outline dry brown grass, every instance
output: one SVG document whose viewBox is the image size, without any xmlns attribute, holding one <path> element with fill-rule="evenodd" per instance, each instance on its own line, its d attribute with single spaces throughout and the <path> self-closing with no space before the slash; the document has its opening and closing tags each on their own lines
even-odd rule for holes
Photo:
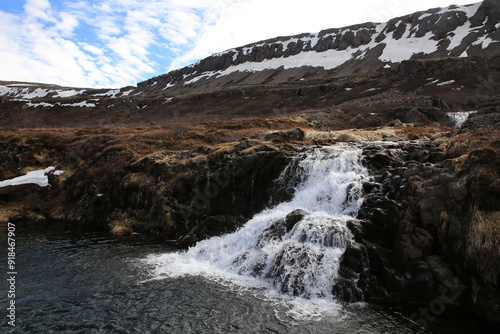
<svg viewBox="0 0 500 334">
<path fill-rule="evenodd" d="M 467 237 L 468 242 L 466 248 L 467 262 L 479 272 L 486 283 L 498 285 L 500 272 L 500 211 L 485 212 L 475 209 L 473 213 L 472 220 L 468 230 Z"/>
<path fill-rule="evenodd" d="M 452 132 L 449 134 L 450 140 L 447 149 L 447 153 L 449 157 L 458 157 L 470 154 L 472 151 L 483 148 L 491 148 L 499 153 L 500 149 L 500 131 L 496 130 L 476 129 L 477 130 L 472 130 L 462 133 Z"/>
</svg>

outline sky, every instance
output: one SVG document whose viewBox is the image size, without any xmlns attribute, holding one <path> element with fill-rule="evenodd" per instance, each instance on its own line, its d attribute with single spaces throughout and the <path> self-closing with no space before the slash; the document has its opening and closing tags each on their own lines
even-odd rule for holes
<svg viewBox="0 0 500 334">
<path fill-rule="evenodd" d="M 479 0 L 421 0 L 417 1 L 399 0 L 215 0 L 0 0 L 0 80 L 49 83 L 72 87 L 118 88 L 128 86 L 188 65 L 217 52 L 278 36 L 288 36 L 306 32 L 314 33 L 324 29 L 341 27 L 364 22 L 385 22 L 392 18 L 431 8 L 477 3 Z"/>
</svg>

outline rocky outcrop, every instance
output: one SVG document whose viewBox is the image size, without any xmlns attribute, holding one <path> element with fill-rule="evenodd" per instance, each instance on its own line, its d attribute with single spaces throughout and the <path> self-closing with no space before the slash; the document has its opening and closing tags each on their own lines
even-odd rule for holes
<svg viewBox="0 0 500 334">
<path fill-rule="evenodd" d="M 500 70 L 500 58 L 494 57 L 470 57 L 468 58 L 456 58 L 430 59 L 414 59 L 402 61 L 395 69 L 398 74 L 404 77 L 410 76 L 431 77 L 446 75 L 452 75 L 459 72 L 466 73 L 487 73 Z"/>
<path fill-rule="evenodd" d="M 487 129 L 500 129 L 500 96 L 496 96 L 481 104 L 480 104 L 479 108 L 476 113 L 471 113 L 466 121 L 462 124 L 461 129 L 465 131 L 478 128 Z"/>
<path fill-rule="evenodd" d="M 16 213 L 2 209 L 6 219 L 30 219 L 37 212 L 40 221 L 59 220 L 110 229 L 115 235 L 129 235 L 133 232 L 153 233 L 161 236 L 180 246 L 192 245 L 198 240 L 232 231 L 254 214 L 280 198 L 273 197 L 273 188 L 269 186 L 276 179 L 287 164 L 287 150 L 294 148 L 288 145 L 274 146 L 256 140 L 244 139 L 240 142 L 209 147 L 201 146 L 195 151 L 166 151 L 136 159 L 120 146 L 101 146 L 96 140 L 78 146 L 74 156 L 66 155 L 67 160 L 60 163 L 61 168 L 69 170 L 60 177 L 49 174 L 50 187 L 38 189 L 36 185 L 0 188 L 0 201 L 7 207 L 15 207 L 18 202 L 23 203 L 22 198 L 29 198 L 26 209 Z M 12 162 L 15 167 L 23 163 Z"/>
<path fill-rule="evenodd" d="M 338 294 L 349 300 L 358 301 L 362 296 L 365 300 L 386 303 L 422 305 L 433 317 L 453 309 L 467 307 L 473 310 L 479 316 L 491 321 L 500 322 L 500 288 L 498 276 L 500 272 L 500 247 L 498 243 L 500 210 L 500 174 L 498 149 L 477 149 L 458 160 L 451 147 L 446 151 L 431 142 L 423 145 L 401 144 L 390 147 L 369 147 L 364 150 L 365 163 L 373 173 L 374 180 L 365 184 L 366 199 L 358 216 L 359 221 L 352 221 L 349 226 L 355 237 L 355 242 L 348 247 L 341 263 L 341 273 L 345 273 L 343 277 L 356 277 L 358 284 L 339 290 Z M 411 319 L 425 325 L 429 319 L 416 312 Z"/>
<path fill-rule="evenodd" d="M 204 149 L 199 152 L 183 153 L 168 152 L 160 156 L 146 157 L 126 167 L 118 178 L 108 186 L 103 185 L 97 188 L 106 188 L 105 192 L 98 196 L 99 190 L 83 189 L 88 195 L 92 202 L 82 217 L 101 217 L 102 224 L 120 225 L 120 221 L 115 219 L 116 214 L 122 215 L 135 222 L 133 230 L 160 234 L 180 246 L 187 246 L 207 237 L 232 231 L 247 219 L 270 203 L 272 189 L 268 187 L 286 165 L 287 159 L 284 151 L 274 147 L 255 143 L 243 142 L 237 145 L 217 148 L 213 151 Z M 66 181 L 66 186 L 78 188 L 78 184 L 85 175 L 80 175 Z M 68 201 L 79 201 L 82 194 L 74 194 Z"/>
</svg>

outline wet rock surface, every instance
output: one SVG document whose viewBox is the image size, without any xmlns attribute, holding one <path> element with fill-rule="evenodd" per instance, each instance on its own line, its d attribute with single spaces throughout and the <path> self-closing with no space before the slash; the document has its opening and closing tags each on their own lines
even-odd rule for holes
<svg viewBox="0 0 500 334">
<path fill-rule="evenodd" d="M 498 224 L 500 196 L 498 151 L 491 149 L 473 150 L 462 163 L 434 142 L 404 144 L 382 147 L 373 146 L 364 149 L 365 164 L 371 171 L 374 179 L 364 185 L 365 200 L 358 216 L 359 222 L 351 222 L 349 226 L 354 235 L 354 243 L 348 247 L 341 263 L 340 273 L 345 278 L 357 276 L 356 290 L 350 284 L 339 283 L 338 294 L 347 300 L 356 301 L 362 296 L 367 301 L 397 304 L 411 304 L 428 306 L 433 301 L 440 304 L 444 309 L 469 308 L 481 317 L 496 322 L 500 321 L 499 275 L 500 249 L 497 238 L 500 228 Z"/>
</svg>

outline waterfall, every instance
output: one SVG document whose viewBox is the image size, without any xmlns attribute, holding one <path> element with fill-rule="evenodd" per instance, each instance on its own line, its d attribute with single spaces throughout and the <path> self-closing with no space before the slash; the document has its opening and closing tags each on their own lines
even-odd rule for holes
<svg viewBox="0 0 500 334">
<path fill-rule="evenodd" d="M 468 119 L 469 115 L 477 113 L 477 111 L 465 111 L 463 112 L 450 112 L 447 114 L 452 120 L 455 124 L 456 129 L 457 128 L 460 128 L 464 122 Z"/>
<path fill-rule="evenodd" d="M 154 269 L 152 274 L 154 278 L 175 277 L 186 275 L 200 275 L 211 278 L 237 281 L 265 287 L 284 294 L 309 298 L 334 299 L 332 288 L 338 275 L 339 262 L 352 236 L 346 225 L 347 221 L 355 218 L 362 203 L 362 182 L 368 177 L 368 173 L 361 163 L 361 149 L 351 145 L 337 145 L 337 146 L 317 148 L 298 154 L 284 171 L 277 182 L 282 186 L 293 183 L 294 193 L 290 200 L 258 213 L 241 228 L 234 233 L 202 241 L 188 251 L 150 256 L 146 261 Z"/>
</svg>

